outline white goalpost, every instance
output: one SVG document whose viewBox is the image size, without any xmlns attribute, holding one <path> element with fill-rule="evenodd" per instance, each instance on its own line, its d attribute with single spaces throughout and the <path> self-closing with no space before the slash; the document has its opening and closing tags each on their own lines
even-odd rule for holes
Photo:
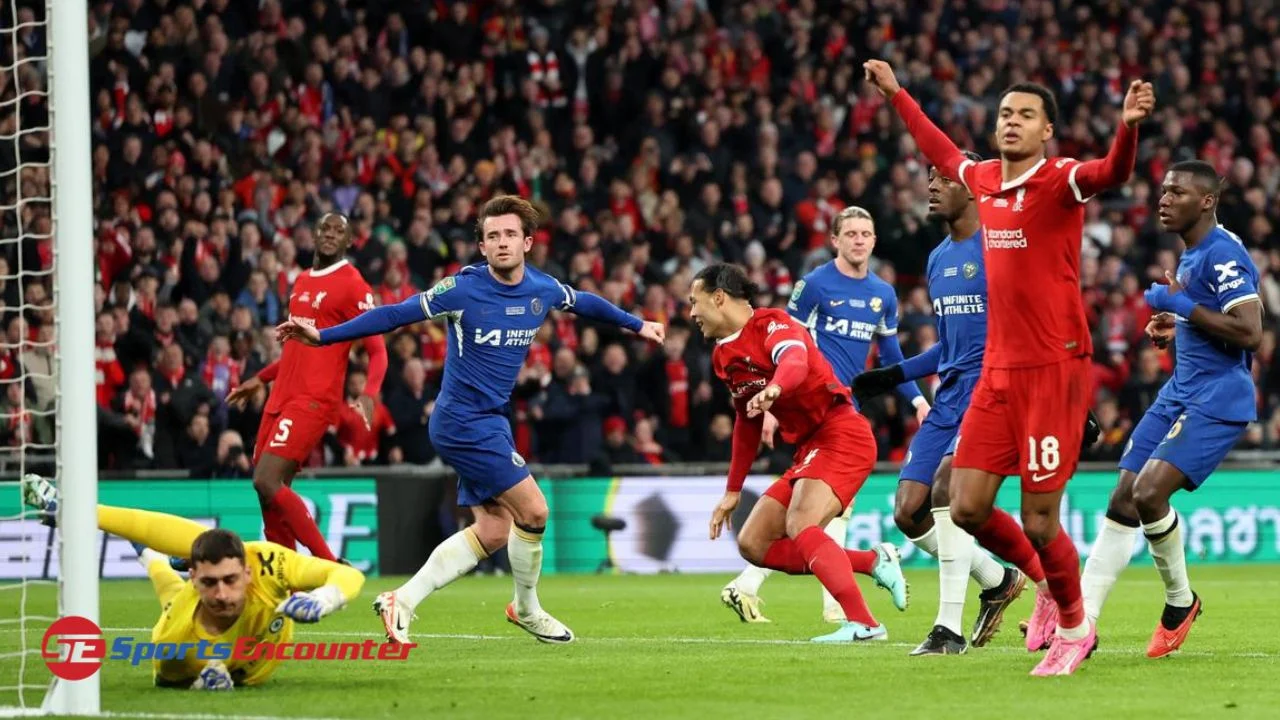
<svg viewBox="0 0 1280 720">
<path fill-rule="evenodd" d="M 16 437 L 0 453 L 0 488 L 7 500 L 0 512 L 0 557 L 5 565 L 0 582 L 0 716 L 41 714 L 92 715 L 100 713 L 100 673 L 79 681 L 50 680 L 42 655 L 42 638 L 50 623 L 59 617 L 81 616 L 99 623 L 99 585 L 97 539 L 97 411 L 96 407 L 94 199 L 91 178 L 88 0 L 44 0 L 43 16 L 34 1 L 10 0 L 0 6 L 0 114 L 0 228 L 0 254 L 10 265 L 0 276 L 0 306 L 19 328 L 16 338 L 10 325 L 0 329 L 4 355 L 18 358 L 19 373 L 0 376 L 0 401 L 8 394 L 9 407 L 0 418 Z M 53 547 L 38 520 L 23 511 L 16 480 L 33 470 L 56 475 L 61 494 Z M 13 386 L 25 389 L 36 383 L 53 399 L 17 397 Z M 15 316 L 35 317 L 42 330 L 24 337 Z M 5 307 L 4 285 L 16 286 L 21 303 Z M 30 429 L 38 422 L 52 428 L 52 438 Z M 47 586 L 56 582 L 56 610 L 49 600 Z M 32 268 L 31 258 L 46 258 Z"/>
</svg>

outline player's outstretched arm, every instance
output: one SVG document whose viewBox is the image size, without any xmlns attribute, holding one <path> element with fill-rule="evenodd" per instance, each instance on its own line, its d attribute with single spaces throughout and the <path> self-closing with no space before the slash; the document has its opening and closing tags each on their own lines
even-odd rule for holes
<svg viewBox="0 0 1280 720">
<path fill-rule="evenodd" d="M 1137 126 L 1150 115 L 1154 108 L 1155 98 L 1151 83 L 1136 80 L 1131 83 L 1125 99 L 1122 114 L 1122 120 L 1107 155 L 1101 159 L 1084 162 L 1071 170 L 1069 183 L 1077 201 L 1082 202 L 1098 193 L 1121 184 L 1129 179 L 1135 167 L 1138 142 Z"/>
<path fill-rule="evenodd" d="M 864 372 L 854 377 L 851 388 L 859 404 L 892 390 L 910 381 L 936 374 L 941 363 L 942 347 L 940 343 L 935 343 L 932 347 L 924 352 L 895 364 Z"/>
<path fill-rule="evenodd" d="M 899 84 L 890 65 L 882 60 L 869 60 L 863 64 L 867 81 L 871 83 L 887 98 L 903 120 L 909 132 L 915 140 L 920 149 L 944 177 L 959 180 L 967 186 L 963 173 L 966 164 L 973 165 L 972 161 L 965 158 L 961 151 L 927 116 L 917 103 Z"/>
<path fill-rule="evenodd" d="M 565 294 L 569 297 L 563 308 L 582 317 L 630 330 L 647 339 L 661 344 L 665 338 L 665 327 L 660 323 L 644 321 L 640 318 L 630 314 L 595 293 L 571 290 Z"/>
<path fill-rule="evenodd" d="M 182 558 L 189 557 L 194 540 L 209 529 L 191 520 L 164 513 L 103 505 L 98 505 L 97 512 L 99 529 L 169 556 Z"/>
<path fill-rule="evenodd" d="M 277 336 L 281 342 L 294 339 L 310 345 L 326 345 L 351 341 L 374 335 L 381 335 L 400 327 L 417 323 L 429 319 L 420 296 L 415 296 L 397 304 L 378 307 L 367 311 L 358 316 L 336 326 L 321 329 L 299 324 L 291 320 L 277 327 Z"/>
<path fill-rule="evenodd" d="M 359 595 L 365 581 L 363 573 L 350 566 L 318 558 L 301 555 L 286 548 L 283 559 L 285 589 L 292 593 L 276 607 L 278 611 L 299 622 L 312 623 L 342 608 Z"/>
<path fill-rule="evenodd" d="M 903 362 L 904 357 L 895 329 L 892 334 L 880 334 L 877 341 L 878 348 L 882 364 L 889 366 L 893 366 Z M 910 402 L 916 414 L 918 421 L 922 422 L 930 407 L 914 380 L 906 380 L 904 374 L 904 381 L 897 386 L 897 390 L 902 397 Z"/>
</svg>

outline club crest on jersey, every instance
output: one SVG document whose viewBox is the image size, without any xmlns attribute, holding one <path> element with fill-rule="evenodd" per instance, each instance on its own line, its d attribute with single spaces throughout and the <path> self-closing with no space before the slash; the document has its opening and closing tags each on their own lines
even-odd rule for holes
<svg viewBox="0 0 1280 720">
<path fill-rule="evenodd" d="M 543 309 L 542 301 L 536 297 L 531 300 L 530 305 L 531 310 L 534 315 L 538 315 L 542 313 Z"/>
<path fill-rule="evenodd" d="M 316 295 L 312 303 L 312 309 L 319 309 L 324 299 L 327 295 L 327 291 L 319 291 Z"/>
<path fill-rule="evenodd" d="M 880 312 L 883 306 L 883 302 L 881 298 L 877 297 L 870 298 L 869 305 L 870 309 L 874 312 Z"/>
<path fill-rule="evenodd" d="M 963 275 L 965 279 L 971 279 L 975 278 L 978 272 L 977 264 L 973 262 L 966 262 L 963 266 Z"/>
<path fill-rule="evenodd" d="M 1015 198 L 1014 204 L 1012 208 L 1012 212 L 1021 212 L 1023 209 L 1023 202 L 1025 197 L 1026 191 L 1025 187 L 1018 189 Z"/>
</svg>

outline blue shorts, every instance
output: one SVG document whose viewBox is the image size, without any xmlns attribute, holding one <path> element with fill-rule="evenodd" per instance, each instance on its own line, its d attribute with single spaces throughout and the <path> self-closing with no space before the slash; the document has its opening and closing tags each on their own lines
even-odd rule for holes
<svg viewBox="0 0 1280 720">
<path fill-rule="evenodd" d="M 954 454 L 958 440 L 960 425 L 979 377 L 979 373 L 951 376 L 944 381 L 935 398 L 935 403 L 910 444 L 906 458 L 900 472 L 899 479 L 932 485 L 935 474 L 944 457 Z"/>
<path fill-rule="evenodd" d="M 1139 474 L 1148 459 L 1161 460 L 1174 466 L 1188 478 L 1194 488 L 1198 488 L 1223 460 L 1245 431 L 1247 423 L 1220 420 L 1208 417 L 1193 409 L 1187 409 L 1179 403 L 1158 400 L 1147 411 L 1132 433 L 1119 464 L 1120 469 Z"/>
<path fill-rule="evenodd" d="M 464 418 L 457 417 L 437 406 L 430 419 L 429 438 L 442 461 L 454 469 L 458 476 L 458 505 L 468 507 L 480 505 L 493 499 L 529 476 L 524 459 L 515 449 L 510 423 L 505 414 L 493 413 L 470 415 Z"/>
</svg>

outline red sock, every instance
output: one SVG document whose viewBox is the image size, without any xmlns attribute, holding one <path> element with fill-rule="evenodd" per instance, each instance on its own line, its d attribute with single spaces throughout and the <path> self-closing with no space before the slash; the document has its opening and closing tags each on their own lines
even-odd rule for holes
<svg viewBox="0 0 1280 720">
<path fill-rule="evenodd" d="M 803 555 L 811 571 L 839 603 L 844 611 L 846 619 L 872 627 L 878 625 L 867 607 L 858 587 L 845 551 L 828 536 L 821 527 L 811 526 L 800 533 L 795 539 L 795 545 Z"/>
<path fill-rule="evenodd" d="M 267 504 L 262 507 L 262 514 L 264 526 L 264 533 L 266 540 L 283 546 L 291 550 L 296 548 L 296 538 L 280 513 L 274 505 Z"/>
<path fill-rule="evenodd" d="M 804 557 L 799 550 L 795 542 L 789 538 L 783 537 L 773 542 L 769 547 L 763 559 L 763 567 L 781 571 L 791 575 L 809 574 L 809 569 Z"/>
<path fill-rule="evenodd" d="M 853 572 L 870 576 L 878 560 L 878 554 L 873 550 L 850 550 L 846 549 L 846 554 L 849 559 Z"/>
<path fill-rule="evenodd" d="M 288 486 L 279 489 L 270 501 L 270 505 L 281 515 L 285 524 L 297 539 L 310 551 L 313 556 L 328 560 L 336 560 L 302 499 Z"/>
<path fill-rule="evenodd" d="M 998 508 L 994 508 L 988 520 L 974 535 L 980 545 L 1021 570 L 1033 582 L 1038 583 L 1045 580 L 1045 573 L 1042 567 L 1040 558 L 1021 528 L 1010 514 Z"/>
<path fill-rule="evenodd" d="M 1080 560 L 1075 546 L 1068 533 L 1059 528 L 1058 534 L 1049 543 L 1038 551 L 1044 568 L 1050 591 L 1059 608 L 1059 625 L 1065 628 L 1074 628 L 1079 626 L 1085 618 L 1082 600 L 1082 592 L 1080 576 Z"/>
</svg>

